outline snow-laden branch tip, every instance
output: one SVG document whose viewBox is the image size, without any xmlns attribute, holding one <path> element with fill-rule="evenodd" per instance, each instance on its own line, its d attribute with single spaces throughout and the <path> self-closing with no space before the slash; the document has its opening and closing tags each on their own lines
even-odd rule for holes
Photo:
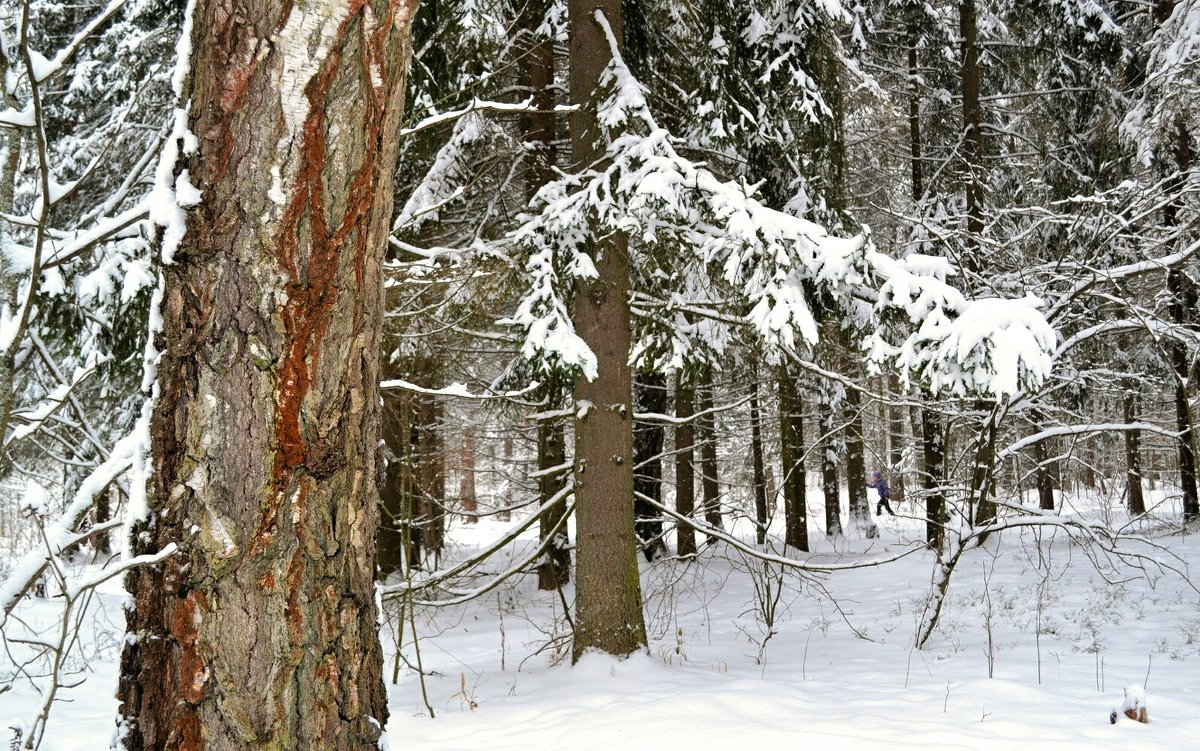
<svg viewBox="0 0 1200 751">
<path fill-rule="evenodd" d="M 636 266 L 656 265 L 661 279 L 687 284 L 702 270 L 703 283 L 723 285 L 746 312 L 743 317 L 768 351 L 790 351 L 817 344 L 820 318 L 836 316 L 864 330 L 875 330 L 863 343 L 872 361 L 898 367 L 905 379 L 916 378 L 934 391 L 1000 397 L 1043 382 L 1049 374 L 1057 336 L 1042 314 L 1040 301 L 1031 296 L 1020 299 L 969 299 L 945 280 L 954 273 L 947 260 L 915 254 L 897 261 L 875 250 L 866 231 L 850 238 L 836 237 L 816 223 L 763 205 L 745 183 L 719 180 L 706 166 L 680 156 L 677 139 L 657 124 L 640 83 L 624 63 L 611 28 L 598 10 L 595 17 L 609 41 L 612 57 L 600 80 L 601 99 L 596 116 L 606 135 L 606 152 L 596 164 L 545 185 L 534 199 L 539 210 L 510 235 L 513 245 L 527 250 L 524 268 L 529 286 L 512 316 L 502 321 L 524 330 L 523 356 L 575 368 L 587 378 L 595 378 L 595 357 L 573 326 L 568 310 L 576 282 L 596 276 L 590 253 L 593 237 L 617 232 L 629 235 Z M 896 310 L 907 317 L 906 329 L 899 343 L 888 343 L 881 321 Z M 665 289 L 664 295 L 684 294 L 684 290 Z"/>
<path fill-rule="evenodd" d="M 447 396 L 481 401 L 517 398 L 528 395 L 540 388 L 540 383 L 535 381 L 521 389 L 498 393 L 477 393 L 471 392 L 467 385 L 457 382 L 443 388 L 426 388 L 402 379 L 390 379 L 381 382 L 379 387 L 383 390 L 401 390 L 436 396 Z"/>
<path fill-rule="evenodd" d="M 578 107 L 574 105 L 557 105 L 549 110 L 542 110 L 534 107 L 532 97 L 517 103 L 509 103 L 473 98 L 471 102 L 462 108 L 428 116 L 411 126 L 401 129 L 398 134 L 401 138 L 413 135 L 422 131 L 451 122 L 471 113 L 484 111 L 505 114 L 520 114 L 543 113 L 566 114 L 576 111 Z"/>
</svg>

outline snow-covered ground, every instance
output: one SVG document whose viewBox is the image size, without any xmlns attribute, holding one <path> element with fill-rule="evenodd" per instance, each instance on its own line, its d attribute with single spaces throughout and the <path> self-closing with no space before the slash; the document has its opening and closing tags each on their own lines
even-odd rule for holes
<svg viewBox="0 0 1200 751">
<path fill-rule="evenodd" d="M 932 557 L 924 551 L 887 565 L 804 580 L 786 573 L 770 640 L 754 585 L 777 587 L 779 574 L 721 544 L 708 547 L 696 563 L 668 560 L 641 564 L 650 649 L 625 661 L 593 654 L 571 667 L 558 595 L 537 592 L 533 578 L 512 582 L 472 604 L 417 615 L 426 692 L 436 716 L 430 719 L 416 673 L 402 664 L 391 693 L 388 733 L 392 749 L 742 749 L 840 748 L 1009 749 L 1191 749 L 1200 744 L 1200 595 L 1179 576 L 1156 568 L 1096 570 L 1083 547 L 1058 534 L 1008 533 L 963 557 L 940 626 L 925 651 L 910 647 L 927 591 Z M 72 703 L 59 705 L 44 748 L 60 751 L 104 748 L 111 734 L 121 593 L 111 582 L 87 628 L 98 633 L 82 687 L 64 692 Z M 893 556 L 924 529 L 919 519 L 883 519 L 882 537 L 870 541 L 853 532 L 835 546 L 821 540 L 811 560 L 829 562 Z M 1127 685 L 1145 683 L 1150 724 L 1109 720 Z M 465 555 L 509 526 L 487 520 L 474 527 L 455 527 L 451 555 Z M 25 714 L 37 698 L 20 683 L 16 691 L 0 697 L 0 722 Z M 1200 540 L 1179 534 L 1154 538 L 1183 561 L 1200 562 Z M 392 674 L 393 630 L 385 625 L 383 635 L 389 681 Z M 26 602 L 22 617 L 40 618 L 47 604 Z M 417 657 L 406 637 L 404 654 L 411 663 Z"/>
</svg>

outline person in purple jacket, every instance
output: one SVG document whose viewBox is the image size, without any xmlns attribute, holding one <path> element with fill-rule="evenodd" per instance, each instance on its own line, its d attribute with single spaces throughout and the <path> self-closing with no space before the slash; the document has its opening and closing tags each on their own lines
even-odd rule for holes
<svg viewBox="0 0 1200 751">
<path fill-rule="evenodd" d="M 895 515 L 889 503 L 890 495 L 890 489 L 887 482 L 883 477 L 880 471 L 873 471 L 871 475 L 871 481 L 867 486 L 876 490 L 879 496 L 876 511 L 877 516 L 881 515 L 882 509 L 886 508 L 890 515 L 895 516 Z"/>
</svg>

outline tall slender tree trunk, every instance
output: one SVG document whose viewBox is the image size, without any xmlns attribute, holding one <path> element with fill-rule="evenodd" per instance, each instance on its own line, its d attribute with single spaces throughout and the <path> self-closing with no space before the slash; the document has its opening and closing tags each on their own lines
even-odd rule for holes
<svg viewBox="0 0 1200 751">
<path fill-rule="evenodd" d="M 478 523 L 478 503 L 476 478 L 477 458 L 477 449 L 475 432 L 472 426 L 466 426 L 462 432 L 461 467 L 462 477 L 460 482 L 459 499 L 459 506 L 462 513 L 464 523 L 472 525 Z"/>
<path fill-rule="evenodd" d="M 675 416 L 678 421 L 674 432 L 676 459 L 676 512 L 682 516 L 691 517 L 694 512 L 695 480 L 694 455 L 695 425 L 692 419 L 694 412 L 694 393 L 687 376 L 677 371 L 675 383 Z M 677 526 L 677 555 L 682 556 L 694 556 L 697 551 L 695 528 L 681 521 Z"/>
<path fill-rule="evenodd" d="M 1190 396 L 1192 380 L 1187 345 L 1181 342 L 1174 342 L 1170 345 L 1170 364 L 1175 376 L 1174 402 L 1176 418 L 1178 464 L 1185 522 L 1200 520 L 1200 503 L 1198 499 L 1196 465 L 1195 418 L 1191 411 Z M 1176 123 L 1175 144 L 1173 152 L 1177 173 L 1168 186 L 1175 195 L 1169 200 L 1164 211 L 1164 225 L 1170 229 L 1179 226 L 1178 212 L 1183 202 L 1182 194 L 1193 159 L 1190 134 L 1185 122 L 1181 119 Z M 1192 325 L 1196 317 L 1197 295 L 1195 284 L 1181 268 L 1173 267 L 1167 271 L 1167 287 L 1171 297 L 1170 312 L 1174 325 L 1182 327 Z"/>
<path fill-rule="evenodd" d="M 846 440 L 846 468 L 850 515 L 855 526 L 862 530 L 873 526 L 870 517 L 871 512 L 867 496 L 865 455 L 861 395 L 856 389 L 848 389 L 845 402 L 848 418 L 845 434 Z M 859 370 L 847 362 L 849 371 Z M 844 337 L 842 344 L 847 347 L 850 341 Z"/>
<path fill-rule="evenodd" d="M 965 199 L 966 203 L 967 227 L 966 252 L 962 264 L 970 271 L 977 274 L 983 269 L 978 244 L 984 228 L 983 215 L 983 192 L 981 182 L 981 175 L 983 167 L 984 146 L 982 125 L 983 111 L 980 96 L 979 50 L 977 40 L 978 26 L 975 0 L 960 0 L 960 26 L 962 105 L 964 124 L 964 135 L 963 148 L 966 176 Z"/>
<path fill-rule="evenodd" d="M 767 529 L 769 523 L 761 424 L 761 413 L 759 401 L 759 380 L 756 366 L 752 378 L 750 397 L 750 411 L 752 447 L 752 465 L 755 505 L 756 539 L 757 545 L 765 545 Z"/>
<path fill-rule="evenodd" d="M 443 411 L 442 403 L 436 395 L 420 394 L 417 398 L 418 411 L 416 428 L 418 432 L 417 462 L 417 502 L 418 510 L 416 523 L 421 543 L 426 555 L 433 558 L 433 568 L 437 568 L 437 561 L 443 549 L 445 526 L 445 457 L 443 441 L 441 434 Z"/>
<path fill-rule="evenodd" d="M 803 459 L 805 451 L 804 439 L 803 407 L 796 379 L 786 364 L 780 366 L 778 371 L 779 385 L 780 443 L 785 521 L 785 543 L 801 551 L 809 551 L 807 517 L 806 472 Z"/>
<path fill-rule="evenodd" d="M 697 436 L 699 445 L 702 501 L 702 507 L 705 523 L 710 527 L 718 529 L 722 527 L 722 514 L 720 506 L 719 473 L 717 458 L 717 440 L 715 426 L 713 382 L 712 371 L 708 368 L 702 376 L 703 380 L 699 391 L 700 395 L 699 408 L 701 415 L 697 420 Z M 708 543 L 716 542 L 716 538 L 709 536 Z"/>
<path fill-rule="evenodd" d="M 625 656 L 645 647 L 646 639 L 633 523 L 632 398 L 629 359 L 631 338 L 629 301 L 630 273 L 627 238 L 618 233 L 594 238 L 589 252 L 597 270 L 596 278 L 581 280 L 574 319 L 577 332 L 597 358 L 597 377 L 591 381 L 581 376 L 575 383 L 575 483 L 577 538 L 576 603 L 573 661 L 592 649 Z M 570 116 L 574 163 L 582 168 L 605 156 L 596 116 L 597 86 L 613 54 L 600 20 L 606 19 L 618 44 L 623 35 L 620 0 L 569 0 L 571 102 L 581 107 Z"/>
<path fill-rule="evenodd" d="M 823 397 L 819 404 L 819 414 L 822 436 L 820 444 L 822 489 L 825 507 L 826 534 L 831 540 L 843 534 L 840 514 L 840 496 L 838 462 L 841 452 L 835 422 L 835 412 L 827 397 Z"/>
<path fill-rule="evenodd" d="M 943 482 L 945 459 L 945 428 L 943 418 L 928 407 L 921 410 L 922 449 L 924 458 L 924 469 L 923 484 L 926 491 L 926 535 L 929 546 L 936 551 L 943 551 L 945 547 L 945 526 L 948 520 L 945 496 L 941 488 Z"/>
<path fill-rule="evenodd" d="M 1124 436 L 1127 485 L 1127 498 L 1128 508 L 1131 515 L 1138 515 L 1146 513 L 1140 452 L 1140 430 L 1125 430 Z M 1136 382 L 1132 380 L 1126 382 L 1123 397 L 1123 420 L 1127 425 L 1137 422 L 1139 415 L 1138 393 Z"/>
<path fill-rule="evenodd" d="M 218 0 L 197 0 L 191 30 L 192 60 L 183 91 L 194 148 L 180 138 L 174 172 L 200 190 L 200 203 L 187 212 L 187 231 L 171 262 L 164 264 L 158 387 L 151 428 L 153 469 L 148 517 L 135 531 L 133 546 L 142 554 L 176 544 L 179 552 L 157 565 L 135 569 L 128 582 L 132 597 L 119 686 L 122 742 L 129 751 L 156 749 L 231 751 L 249 749 L 376 749 L 387 712 L 374 590 L 383 262 L 393 203 L 393 182 L 415 0 L 313 0 L 301 6 L 286 0 L 243 0 L 237 13 Z"/>
<path fill-rule="evenodd" d="M 17 176 L 20 163 L 22 128 L 0 128 L 0 214 L 7 216 L 16 216 L 14 200 Z M 0 350 L 0 460 L 7 460 L 3 443 L 7 430 L 14 398 L 14 348 L 10 346 Z M 0 253 L 0 310 L 10 315 L 16 314 L 18 275 L 7 253 Z M 16 80 L 17 72 L 7 49 L 0 49 L 0 81 Z M 7 85 L 1 85 L 0 90 L 0 107 L 16 112 L 20 108 L 17 98 Z M 12 240 L 12 225 L 8 219 L 0 217 L 0 248 L 9 248 Z"/>
<path fill-rule="evenodd" d="M 907 440 L 905 427 L 907 407 L 899 404 L 888 404 L 886 408 L 888 424 L 888 460 L 892 478 L 892 498 L 897 505 L 905 500 L 905 468 L 904 451 Z M 898 400 L 904 396 L 897 376 L 893 375 L 887 379 L 892 397 Z"/>
<path fill-rule="evenodd" d="M 662 503 L 662 453 L 665 440 L 665 432 L 661 421 L 657 420 L 646 422 L 634 420 L 634 497 L 635 530 L 641 542 L 643 551 L 648 561 L 652 561 L 656 554 L 665 553 L 665 547 L 661 540 L 663 529 L 662 517 L 659 511 L 642 497 L 651 499 L 656 503 Z M 638 413 L 664 414 L 666 410 L 667 396 L 665 377 L 656 373 L 642 373 L 637 376 L 635 386 L 635 402 Z"/>
<path fill-rule="evenodd" d="M 566 510 L 566 498 L 555 498 L 562 490 L 565 478 L 566 451 L 564 431 L 562 421 L 556 418 L 544 418 L 538 422 L 537 433 L 538 440 L 539 498 L 541 507 L 551 504 L 539 520 L 541 540 L 546 540 L 552 535 L 543 561 L 538 565 L 539 590 L 555 590 L 570 581 L 570 558 L 568 534 L 565 527 L 554 533 Z M 557 384 L 549 384 L 548 391 L 557 392 Z"/>
<path fill-rule="evenodd" d="M 1036 465 L 1034 474 L 1040 509 L 1052 511 L 1057 506 L 1054 494 L 1055 478 L 1054 461 L 1051 455 L 1052 441 L 1047 438 L 1034 444 L 1033 448 Z M 1040 411 L 1034 411 L 1033 416 L 1033 432 L 1038 433 L 1045 429 L 1045 417 Z"/>
<path fill-rule="evenodd" d="M 526 159 L 525 192 L 527 200 L 532 198 L 541 187 L 554 179 L 557 156 L 556 141 L 558 126 L 556 115 L 554 42 L 553 37 L 537 34 L 549 7 L 549 0 L 531 0 L 523 6 L 521 33 L 526 49 L 522 57 L 522 76 L 530 91 L 534 111 L 523 116 L 523 139 L 528 152 Z M 556 500 L 539 520 L 539 531 L 543 542 L 551 535 L 545 557 L 538 567 L 539 588 L 545 590 L 556 589 L 570 581 L 570 558 L 568 534 L 565 525 L 555 536 L 554 532 L 566 510 L 566 498 Z M 553 471 L 567 462 L 563 420 L 555 417 L 543 417 L 538 421 L 537 430 L 540 506 L 549 505 L 562 488 L 565 470 Z M 557 374 L 548 374 L 542 392 L 547 411 L 553 411 L 564 401 L 563 384 Z"/>
<path fill-rule="evenodd" d="M 991 409 L 977 438 L 972 476 L 972 501 L 975 506 L 974 524 L 981 527 L 996 520 L 997 508 L 992 496 L 995 471 L 995 446 L 1000 408 L 998 404 Z"/>
</svg>

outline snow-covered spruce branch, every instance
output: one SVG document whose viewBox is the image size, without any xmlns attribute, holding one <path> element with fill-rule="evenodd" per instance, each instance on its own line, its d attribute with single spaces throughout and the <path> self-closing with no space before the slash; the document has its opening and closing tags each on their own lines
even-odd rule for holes
<svg viewBox="0 0 1200 751">
<path fill-rule="evenodd" d="M 716 271 L 715 282 L 737 291 L 745 318 L 768 350 L 792 350 L 817 343 L 819 309 L 813 299 L 831 300 L 844 318 L 871 333 L 862 344 L 873 362 L 897 365 L 905 378 L 917 378 L 936 392 L 957 395 L 988 394 L 997 397 L 1046 379 L 1057 337 L 1040 312 L 1037 298 L 969 300 L 944 280 L 955 272 L 944 259 L 914 254 L 898 261 L 874 250 L 866 233 L 850 238 L 835 238 L 817 224 L 761 205 L 744 184 L 723 181 L 677 152 L 677 140 L 655 122 L 640 84 L 625 65 L 603 14 L 595 16 L 609 38 L 613 58 L 601 79 L 605 93 L 596 114 L 608 142 L 604 158 L 576 174 L 564 176 L 540 189 L 535 202 L 542 208 L 511 234 L 513 244 L 528 251 L 524 267 L 530 285 L 511 317 L 503 321 L 524 330 L 523 356 L 557 363 L 595 378 L 595 358 L 574 329 L 568 310 L 575 282 L 597 274 L 588 252 L 591 237 L 619 231 L 630 235 L 632 254 L 663 245 L 671 247 L 664 279 L 688 279 L 690 267 Z M 897 345 L 885 341 L 880 317 L 899 314 L 913 330 Z"/>
<path fill-rule="evenodd" d="M 557 503 L 567 498 L 573 491 L 573 484 L 568 482 L 524 521 L 510 530 L 500 538 L 471 558 L 445 570 L 433 572 L 419 580 L 383 586 L 378 589 L 385 600 L 408 596 L 408 593 L 439 587 L 442 583 L 453 579 L 484 561 L 515 540 L 553 507 Z"/>
<path fill-rule="evenodd" d="M 1058 296 L 1057 300 L 1047 311 L 1046 318 L 1050 321 L 1055 321 L 1066 312 L 1078 297 L 1099 284 L 1116 282 L 1153 272 L 1160 272 L 1184 264 L 1200 251 L 1200 240 L 1195 240 L 1181 250 L 1164 256 L 1135 262 L 1107 269 L 1101 269 L 1090 267 L 1087 270 L 1090 276 L 1075 283 L 1072 288 Z"/>
<path fill-rule="evenodd" d="M 439 591 L 451 596 L 447 599 L 413 599 L 414 604 L 441 607 L 462 604 L 478 598 L 492 591 L 501 584 L 514 576 L 528 572 L 533 565 L 546 554 L 551 547 L 557 544 L 564 538 L 567 522 L 574 510 L 574 503 L 568 503 L 562 515 L 537 546 L 528 554 L 503 571 L 493 574 L 484 584 L 469 590 L 460 590 L 448 587 L 438 587 Z"/>
<path fill-rule="evenodd" d="M 410 126 L 402 129 L 398 134 L 401 138 L 410 136 L 428 129 L 449 123 L 475 112 L 490 112 L 504 114 L 527 114 L 548 112 L 556 114 L 570 114 L 579 108 L 574 105 L 557 105 L 551 110 L 540 110 L 533 106 L 532 96 L 520 102 L 514 103 L 485 100 L 475 98 L 468 104 L 461 108 L 431 115 Z"/>
<path fill-rule="evenodd" d="M 24 638 L 9 634 L 8 630 L 0 628 L 0 639 L 39 648 L 41 652 L 27 659 L 49 661 L 49 669 L 43 677 L 46 685 L 42 691 L 42 701 L 35 716 L 28 723 L 24 748 L 35 749 L 40 747 L 53 706 L 61 689 L 74 687 L 82 683 L 82 679 L 72 683 L 65 682 L 69 667 L 68 658 L 81 647 L 80 636 L 83 619 L 88 612 L 96 588 L 105 582 L 135 567 L 159 562 L 176 553 L 176 546 L 172 543 L 156 553 L 128 559 L 114 565 L 102 566 L 98 571 L 78 577 L 71 576 L 59 563 L 53 545 L 45 535 L 45 527 L 40 527 L 50 570 L 61 595 L 61 609 L 57 619 L 52 625 L 53 639 Z"/>
<path fill-rule="evenodd" d="M 139 421 L 139 425 L 115 445 L 107 458 L 83 479 L 71 502 L 58 518 L 46 527 L 44 532 L 45 544 L 44 549 L 36 549 L 26 554 L 16 565 L 5 581 L 0 584 L 0 629 L 9 614 L 45 570 L 55 556 L 77 544 L 89 534 L 75 532 L 80 522 L 92 507 L 96 497 L 132 465 L 137 455 L 146 451 L 144 430 L 148 432 L 148 426 Z M 28 489 L 21 506 L 37 505 L 36 489 Z"/>
<path fill-rule="evenodd" d="M 36 406 L 11 411 L 9 423 L 14 426 L 0 447 L 0 455 L 7 455 L 12 444 L 35 433 L 63 406 L 73 397 L 75 389 L 96 374 L 100 366 L 107 362 L 107 358 L 102 357 L 97 353 L 93 353 L 89 363 L 77 368 L 71 379 L 62 383 L 54 389 Z"/>
<path fill-rule="evenodd" d="M 511 399 L 529 395 L 539 389 L 541 384 L 536 381 L 523 388 L 502 393 L 472 393 L 465 383 L 454 383 L 447 387 L 438 389 L 422 387 L 402 379 L 390 379 L 380 382 L 380 390 L 401 390 L 428 395 L 452 397 L 478 401 L 499 400 Z"/>
<path fill-rule="evenodd" d="M 1032 445 L 1052 438 L 1064 436 L 1083 436 L 1106 432 L 1145 431 L 1171 438 L 1178 438 L 1179 433 L 1151 423 L 1137 422 L 1139 423 L 1095 423 L 1076 425 L 1062 425 L 1046 429 L 1021 438 L 996 452 L 996 463 L 1018 455 L 1024 449 Z"/>
<path fill-rule="evenodd" d="M 882 566 L 927 549 L 924 544 L 915 544 L 896 555 L 841 564 L 820 564 L 765 552 L 755 549 L 722 530 L 690 517 L 683 515 L 648 496 L 634 492 L 638 499 L 647 503 L 656 510 L 679 523 L 688 525 L 706 536 L 718 539 L 750 557 L 809 574 L 821 574 Z"/>
</svg>

